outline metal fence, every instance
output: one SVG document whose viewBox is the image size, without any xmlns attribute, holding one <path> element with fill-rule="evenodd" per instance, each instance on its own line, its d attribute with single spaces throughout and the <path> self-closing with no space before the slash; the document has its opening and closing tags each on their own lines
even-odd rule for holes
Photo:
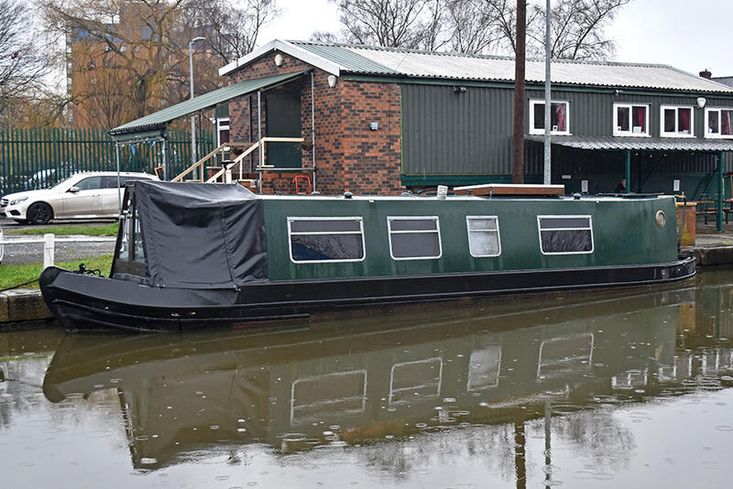
<svg viewBox="0 0 733 489">
<path fill-rule="evenodd" d="M 40 128 L 36 129 L 0 129 L 0 195 L 27 190 L 47 188 L 75 173 L 85 171 L 111 171 L 116 169 L 115 143 L 105 130 L 94 129 Z M 120 146 L 120 165 L 122 171 L 143 171 L 152 173 L 155 166 L 162 164 L 162 141 L 153 141 Z M 174 176 L 190 165 L 190 133 L 186 131 L 172 131 L 168 132 L 167 152 L 168 156 L 168 176 Z M 209 133 L 197 134 L 197 155 L 205 155 L 214 149 L 213 135 Z"/>
</svg>

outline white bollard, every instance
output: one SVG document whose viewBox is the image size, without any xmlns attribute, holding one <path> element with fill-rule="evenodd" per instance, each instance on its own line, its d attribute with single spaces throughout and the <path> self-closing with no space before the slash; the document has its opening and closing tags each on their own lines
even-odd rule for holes
<svg viewBox="0 0 733 489">
<path fill-rule="evenodd" d="M 231 169 L 227 169 L 226 171 L 225 169 L 225 183 L 231 183 L 232 181 L 232 173 Z"/>
<path fill-rule="evenodd" d="M 44 269 L 54 265 L 55 245 L 55 238 L 54 234 L 44 234 Z"/>
</svg>

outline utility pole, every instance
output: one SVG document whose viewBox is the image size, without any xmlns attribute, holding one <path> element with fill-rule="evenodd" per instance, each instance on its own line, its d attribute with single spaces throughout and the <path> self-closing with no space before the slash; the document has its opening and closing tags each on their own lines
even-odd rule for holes
<svg viewBox="0 0 733 489">
<path fill-rule="evenodd" d="M 551 7 L 551 0 L 546 0 L 545 45 L 545 100 L 544 123 L 544 175 L 543 182 L 546 186 L 551 184 L 551 112 L 552 108 L 551 99 Z"/>
<path fill-rule="evenodd" d="M 189 41 L 188 45 L 189 51 L 189 59 L 190 79 L 189 83 L 190 91 L 190 99 L 194 99 L 194 83 L 193 60 L 193 45 L 199 41 L 205 40 L 205 37 L 195 37 Z M 191 115 L 190 119 L 191 125 L 191 164 L 193 165 L 197 162 L 196 139 L 196 132 L 195 115 Z M 193 177 L 195 180 L 198 173 L 195 169 Z"/>
<path fill-rule="evenodd" d="M 513 183 L 524 183 L 524 115 L 525 83 L 526 39 L 526 0 L 517 0 L 517 16 L 515 54 L 514 120 L 513 143 L 513 166 L 512 179 Z"/>
</svg>

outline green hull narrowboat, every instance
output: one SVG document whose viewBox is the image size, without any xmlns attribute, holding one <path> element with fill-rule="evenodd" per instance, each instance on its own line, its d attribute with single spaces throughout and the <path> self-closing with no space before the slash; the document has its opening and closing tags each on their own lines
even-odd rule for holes
<svg viewBox="0 0 733 489">
<path fill-rule="evenodd" d="M 670 196 L 610 197 L 452 196 L 447 198 L 406 196 L 387 197 L 258 196 L 237 185 L 181 184 L 162 182 L 136 182 L 127 189 L 110 279 L 48 267 L 40 278 L 44 299 L 65 329 L 179 330 L 222 325 L 244 325 L 256 320 L 304 317 L 320 311 L 383 304 L 442 300 L 491 294 L 665 282 L 684 279 L 695 274 L 694 260 L 678 255 L 674 198 Z"/>
</svg>

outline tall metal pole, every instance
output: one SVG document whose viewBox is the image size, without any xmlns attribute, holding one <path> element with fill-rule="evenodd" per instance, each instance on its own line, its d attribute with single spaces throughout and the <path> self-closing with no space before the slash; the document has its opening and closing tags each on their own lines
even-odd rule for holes
<svg viewBox="0 0 733 489">
<path fill-rule="evenodd" d="M 551 112 L 552 108 L 551 99 L 551 0 L 546 0 L 545 44 L 545 95 L 544 128 L 544 174 L 543 183 L 547 185 L 551 184 Z"/>
<path fill-rule="evenodd" d="M 526 40 L 526 0 L 517 0 L 517 16 L 515 56 L 515 78 L 514 101 L 513 162 L 512 179 L 513 183 L 524 183 L 524 114 L 525 80 Z"/>
<path fill-rule="evenodd" d="M 121 211 L 121 190 L 120 186 L 121 182 L 120 173 L 120 154 L 119 143 L 115 142 L 116 160 L 117 177 L 118 199 L 118 211 Z"/>
<path fill-rule="evenodd" d="M 189 71 L 190 79 L 189 77 L 190 99 L 194 99 L 194 83 L 193 60 L 193 46 L 196 42 L 206 39 L 202 37 L 197 37 L 190 40 L 188 44 L 189 50 Z M 190 116 L 191 128 L 191 166 L 197 162 L 196 139 L 196 133 L 195 114 Z M 193 177 L 195 180 L 197 175 L 197 170 L 194 170 Z"/>
</svg>

